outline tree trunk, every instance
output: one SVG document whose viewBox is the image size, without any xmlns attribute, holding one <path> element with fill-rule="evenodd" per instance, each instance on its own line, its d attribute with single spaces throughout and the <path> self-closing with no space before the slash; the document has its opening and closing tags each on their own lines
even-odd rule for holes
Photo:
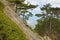
<svg viewBox="0 0 60 40">
<path fill-rule="evenodd" d="M 15 4 L 16 6 L 16 11 L 15 11 L 17 14 L 17 6 L 19 5 Z"/>
</svg>

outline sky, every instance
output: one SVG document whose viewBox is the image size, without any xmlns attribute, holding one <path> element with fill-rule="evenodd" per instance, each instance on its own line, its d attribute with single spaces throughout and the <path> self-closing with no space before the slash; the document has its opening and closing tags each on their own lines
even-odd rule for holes
<svg viewBox="0 0 60 40">
<path fill-rule="evenodd" d="M 37 23 L 37 21 L 35 20 L 40 19 L 35 16 L 34 15 L 37 14 L 41 13 L 41 12 L 40 8 L 44 6 L 42 5 L 45 5 L 49 3 L 53 6 L 51 7 L 60 7 L 60 0 L 25 0 L 29 2 L 31 2 L 29 3 L 36 5 L 40 5 L 32 11 L 33 15 L 33 16 L 34 17 L 30 17 L 28 21 L 27 20 L 28 25 L 32 27 L 33 28 L 35 28 L 35 26 Z"/>
</svg>

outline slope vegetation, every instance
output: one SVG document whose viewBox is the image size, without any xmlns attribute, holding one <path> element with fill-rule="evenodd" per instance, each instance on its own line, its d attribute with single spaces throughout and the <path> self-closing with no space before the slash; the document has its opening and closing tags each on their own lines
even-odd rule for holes
<svg viewBox="0 0 60 40">
<path fill-rule="evenodd" d="M 23 32 L 18 26 L 17 24 L 16 24 L 4 14 L 3 9 L 4 9 L 4 5 L 0 2 L 0 40 L 27 40 L 26 37 L 26 36 Z"/>
</svg>

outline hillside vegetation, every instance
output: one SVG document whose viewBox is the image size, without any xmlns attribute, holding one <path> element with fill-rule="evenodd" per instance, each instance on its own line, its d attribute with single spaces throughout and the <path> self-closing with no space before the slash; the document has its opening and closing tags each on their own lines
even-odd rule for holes
<svg viewBox="0 0 60 40">
<path fill-rule="evenodd" d="M 52 7 L 51 4 L 48 4 L 44 5 L 41 9 L 42 13 L 40 14 L 36 14 L 37 17 L 39 17 L 41 18 L 36 21 L 38 22 L 36 26 L 35 31 L 38 32 L 39 35 L 44 36 L 48 36 L 53 40 L 60 40 L 60 8 L 56 7 L 57 8 Z"/>
<path fill-rule="evenodd" d="M 3 9 L 4 9 L 4 5 L 0 2 L 0 40 L 27 40 L 26 37 L 26 36 L 23 32 L 18 26 L 17 24 L 16 24 L 4 14 Z"/>
</svg>

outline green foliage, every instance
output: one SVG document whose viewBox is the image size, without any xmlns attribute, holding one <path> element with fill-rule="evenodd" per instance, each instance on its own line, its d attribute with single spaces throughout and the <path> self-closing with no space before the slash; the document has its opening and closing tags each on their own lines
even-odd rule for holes
<svg viewBox="0 0 60 40">
<path fill-rule="evenodd" d="M 3 11 L 4 7 L 5 6 L 1 3 L 3 2 L 0 2 L 0 12 Z"/>
<path fill-rule="evenodd" d="M 45 21 L 40 20 L 36 20 L 38 21 L 38 24 L 37 24 L 35 29 L 34 29 L 39 35 L 44 36 L 44 34 L 46 30 L 46 28 L 45 24 L 46 26 Z"/>
<path fill-rule="evenodd" d="M 18 4 L 25 1 L 26 0 L 6 0 L 12 3 L 14 3 Z"/>
<path fill-rule="evenodd" d="M 46 33 L 47 30 L 49 31 L 50 30 L 49 22 L 50 20 L 43 20 L 43 21 L 41 20 L 40 19 L 38 20 L 38 24 L 36 25 L 35 31 L 38 32 L 39 35 L 44 36 L 44 34 Z M 53 31 L 52 33 L 54 33 L 54 30 L 57 34 L 56 35 L 59 34 L 60 35 L 60 32 L 59 31 L 60 31 L 60 20 L 53 18 L 51 22 L 52 23 L 52 28 L 51 28 Z M 48 23 L 46 24 L 46 23 Z M 42 34 L 43 34 L 43 35 Z"/>
<path fill-rule="evenodd" d="M 37 5 L 35 5 L 28 3 L 27 4 L 23 2 L 25 2 L 25 0 L 6 0 L 8 1 L 17 7 L 15 8 L 16 10 L 14 11 L 18 13 L 19 10 L 19 13 L 20 11 L 19 16 L 22 16 L 22 19 L 26 22 L 27 19 L 28 21 L 29 17 L 32 17 L 33 16 L 31 12 L 28 11 L 28 9 L 33 9 L 37 7 Z M 28 14 L 26 16 L 26 13 L 30 13 Z"/>
<path fill-rule="evenodd" d="M 35 16 L 39 17 L 44 16 L 46 15 L 44 14 L 36 14 Z"/>
<path fill-rule="evenodd" d="M 29 7 L 31 8 L 35 8 L 39 5 L 34 5 L 30 4 Z"/>
<path fill-rule="evenodd" d="M 10 19 L 2 12 L 0 12 L 0 40 L 27 40 L 26 36 L 23 32 L 20 27 L 19 28 L 17 24 L 16 24 Z M 2 9 L 4 9 L 2 4 L 0 3 L 2 5 L 0 5 Z M 0 10 L 2 11 L 1 8 Z"/>
<path fill-rule="evenodd" d="M 60 29 L 60 24 L 59 26 L 60 22 L 60 8 L 54 8 L 50 6 L 52 5 L 48 4 L 47 5 L 43 5 L 45 6 L 41 8 L 42 12 L 41 14 L 36 14 L 35 16 L 42 18 L 38 20 L 38 24 L 37 24 L 35 29 L 40 35 L 45 36 L 43 35 L 47 35 L 52 38 L 53 38 L 52 34 L 56 37 L 58 38 L 56 39 L 58 40 L 59 38 L 57 36 L 59 36 L 60 37 L 59 34 L 60 36 L 60 31 L 59 33 Z"/>
</svg>

